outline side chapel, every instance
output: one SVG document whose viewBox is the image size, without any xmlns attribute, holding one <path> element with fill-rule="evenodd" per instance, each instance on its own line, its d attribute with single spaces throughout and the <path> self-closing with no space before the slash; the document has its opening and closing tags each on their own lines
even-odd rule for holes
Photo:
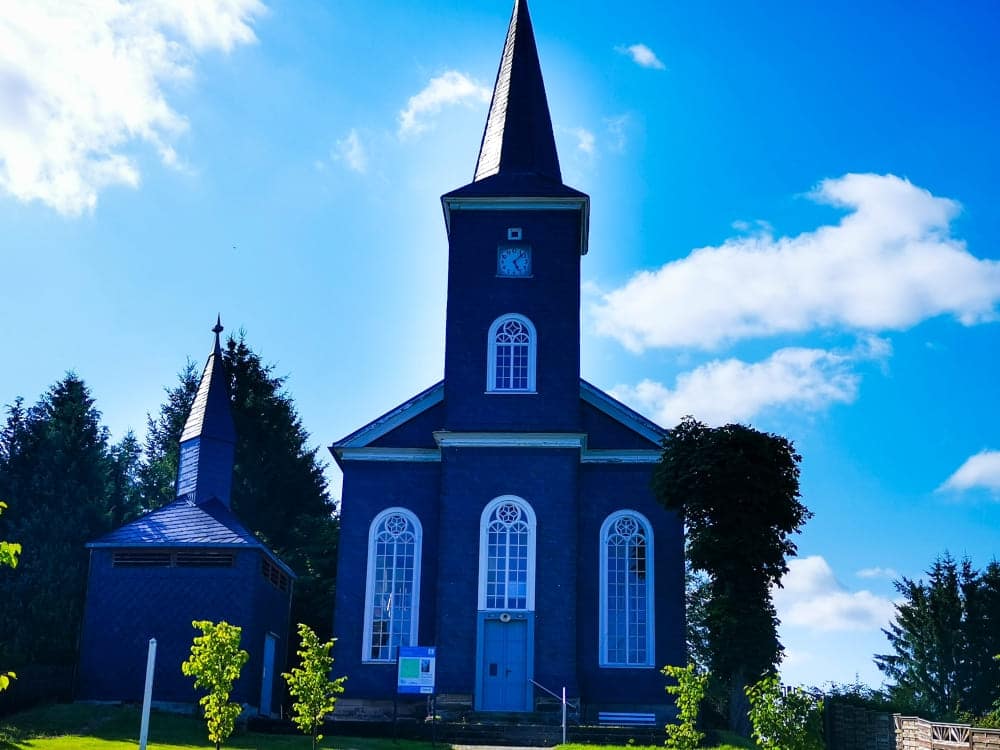
<svg viewBox="0 0 1000 750">
<path fill-rule="evenodd" d="M 344 477 L 334 630 L 338 637 L 337 669 L 350 675 L 349 691 L 338 706 L 364 712 L 394 699 L 398 646 L 437 646 L 436 692 L 477 711 L 530 712 L 536 708 L 536 683 L 581 700 L 585 710 L 670 711 L 661 666 L 686 663 L 682 520 L 658 504 L 649 485 L 665 431 L 580 377 L 580 263 L 588 251 L 590 196 L 563 184 L 527 1 L 515 0 L 473 181 L 441 197 L 449 245 L 444 379 L 330 446 Z"/>
<path fill-rule="evenodd" d="M 152 699 L 157 704 L 194 704 L 201 693 L 193 689 L 193 678 L 181 674 L 181 663 L 189 656 L 193 638 L 201 633 L 192 627 L 192 620 L 226 621 L 242 627 L 241 647 L 250 655 L 231 697 L 265 715 L 278 714 L 284 685 L 280 677 L 288 648 L 290 607 L 295 573 L 235 517 L 230 502 L 236 440 L 227 381 L 220 344 L 221 322 L 216 322 L 214 347 L 209 356 L 179 442 L 179 461 L 175 500 L 87 544 L 90 564 L 81 642 L 77 697 L 84 700 L 142 702 L 149 638 L 158 640 Z"/>
</svg>

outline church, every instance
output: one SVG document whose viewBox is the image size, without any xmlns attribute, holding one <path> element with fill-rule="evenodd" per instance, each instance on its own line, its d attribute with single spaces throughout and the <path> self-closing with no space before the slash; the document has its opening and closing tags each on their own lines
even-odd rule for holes
<svg viewBox="0 0 1000 750">
<path fill-rule="evenodd" d="M 441 196 L 449 247 L 444 379 L 330 446 L 344 477 L 334 626 L 338 672 L 351 677 L 337 710 L 376 711 L 395 700 L 398 647 L 433 646 L 436 650 L 435 693 L 477 712 L 533 712 L 546 688 L 579 699 L 586 717 L 601 711 L 651 711 L 662 717 L 671 711 L 661 667 L 686 663 L 682 519 L 658 505 L 649 485 L 665 431 L 580 377 L 581 262 L 588 252 L 590 197 L 563 183 L 527 1 L 515 0 L 472 183 Z"/>
</svg>

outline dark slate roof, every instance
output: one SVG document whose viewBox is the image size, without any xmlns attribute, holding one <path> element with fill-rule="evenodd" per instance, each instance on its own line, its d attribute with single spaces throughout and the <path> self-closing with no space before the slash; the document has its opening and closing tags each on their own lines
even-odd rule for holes
<svg viewBox="0 0 1000 750">
<path fill-rule="evenodd" d="M 190 412 L 180 439 L 181 443 L 194 438 L 205 437 L 231 443 L 236 443 L 236 432 L 230 409 L 230 399 L 226 375 L 223 363 L 220 343 L 221 323 L 219 321 L 213 329 L 215 336 L 214 348 L 207 360 L 196 396 L 192 404 Z"/>
<path fill-rule="evenodd" d="M 186 495 L 159 509 L 151 512 L 91 542 L 87 547 L 159 545 L 163 546 L 186 545 L 210 546 L 221 545 L 229 546 L 238 545 L 263 546 L 254 536 L 220 500 L 212 499 L 199 505 L 195 503 L 192 495 Z"/>
<path fill-rule="evenodd" d="M 516 0 L 500 62 L 473 182 L 450 193 L 445 197 L 513 195 L 525 197 L 538 196 L 583 196 L 583 194 L 563 185 L 550 115 L 532 26 L 526 0 Z"/>
</svg>

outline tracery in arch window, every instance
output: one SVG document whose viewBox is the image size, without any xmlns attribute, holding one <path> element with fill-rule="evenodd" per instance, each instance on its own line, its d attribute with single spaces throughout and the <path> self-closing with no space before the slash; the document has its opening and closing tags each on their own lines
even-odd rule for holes
<svg viewBox="0 0 1000 750">
<path fill-rule="evenodd" d="M 497 392 L 535 392 L 536 336 L 534 326 L 526 317 L 516 314 L 508 314 L 497 319 L 490 327 L 488 341 L 488 365 L 487 390 Z"/>
<path fill-rule="evenodd" d="M 484 609 L 526 610 L 534 608 L 534 517 L 529 505 L 509 495 L 493 501 L 484 511 L 481 544 L 481 557 L 480 606 Z"/>
<path fill-rule="evenodd" d="M 364 661 L 395 661 L 399 646 L 415 645 L 417 640 L 421 543 L 421 529 L 418 519 L 410 512 L 401 508 L 391 508 L 379 514 L 370 527 L 363 654 Z"/>
<path fill-rule="evenodd" d="M 653 662 L 653 557 L 652 532 L 647 520 L 639 513 L 631 511 L 620 511 L 608 517 L 602 526 L 601 539 L 601 664 L 608 666 L 650 666 Z"/>
</svg>

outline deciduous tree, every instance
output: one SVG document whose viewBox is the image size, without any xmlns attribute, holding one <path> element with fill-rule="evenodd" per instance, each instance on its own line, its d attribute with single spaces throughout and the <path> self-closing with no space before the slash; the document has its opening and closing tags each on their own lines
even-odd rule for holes
<svg viewBox="0 0 1000 750">
<path fill-rule="evenodd" d="M 682 514 L 687 528 L 686 554 L 692 570 L 706 574 L 708 594 L 703 625 L 708 636 L 709 670 L 728 686 L 730 725 L 737 731 L 747 731 L 744 690 L 747 681 L 774 670 L 783 652 L 777 637 L 778 619 L 769 593 L 787 571 L 787 559 L 797 553 L 791 537 L 812 514 L 799 500 L 799 455 L 786 438 L 733 424 L 713 429 L 688 416 L 668 433 L 652 485 L 661 504 Z"/>
<path fill-rule="evenodd" d="M 190 656 L 181 666 L 183 675 L 195 677 L 194 688 L 208 691 L 198 700 L 204 711 L 209 739 L 218 750 L 223 742 L 231 735 L 242 709 L 240 705 L 229 701 L 232 688 L 248 658 L 248 652 L 240 648 L 241 628 L 224 622 L 194 621 L 192 625 L 203 632 L 193 639 Z"/>
<path fill-rule="evenodd" d="M 335 638 L 322 643 L 313 630 L 301 622 L 298 626 L 300 646 L 296 653 L 300 658 L 300 665 L 283 675 L 289 687 L 289 692 L 295 699 L 293 706 L 293 721 L 302 732 L 311 737 L 313 750 L 322 736 L 318 732 L 325 718 L 334 711 L 337 695 L 343 692 L 345 677 L 330 679 L 333 662 L 331 652 Z"/>
</svg>

